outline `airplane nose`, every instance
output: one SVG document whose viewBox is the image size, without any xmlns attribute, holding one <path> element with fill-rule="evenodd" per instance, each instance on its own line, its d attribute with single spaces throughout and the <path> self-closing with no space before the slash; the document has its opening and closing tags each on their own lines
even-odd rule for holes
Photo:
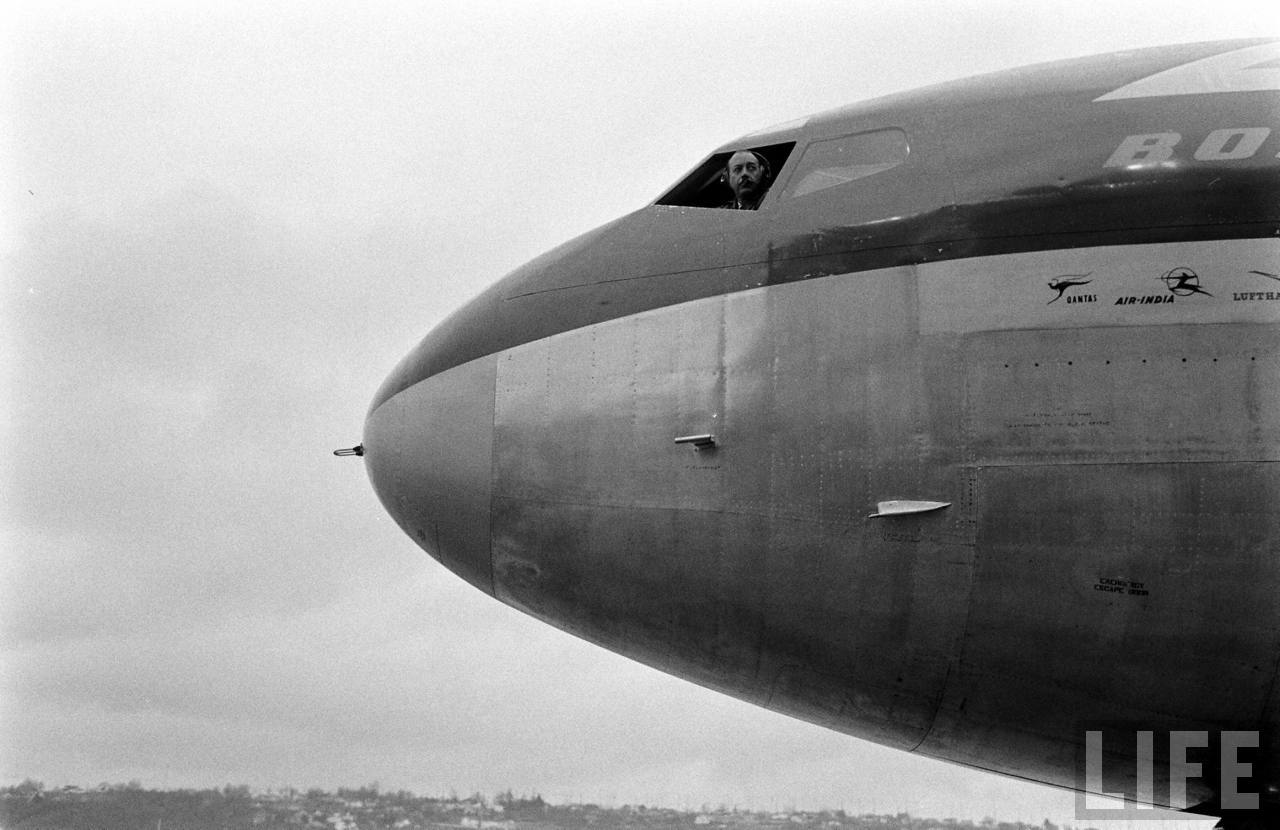
<svg viewBox="0 0 1280 830">
<path fill-rule="evenodd" d="M 432 556 L 473 585 L 493 595 L 490 535 L 495 358 L 483 358 L 440 372 L 402 390 L 376 405 L 366 419 L 363 445 L 367 471 L 377 495 L 402 529 Z"/>
</svg>

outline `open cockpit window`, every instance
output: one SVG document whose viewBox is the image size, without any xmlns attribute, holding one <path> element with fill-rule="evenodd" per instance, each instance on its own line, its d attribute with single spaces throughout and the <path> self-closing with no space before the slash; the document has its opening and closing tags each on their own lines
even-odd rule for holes
<svg viewBox="0 0 1280 830">
<path fill-rule="evenodd" d="M 729 185 L 726 173 L 727 164 L 737 149 L 732 149 L 713 155 L 655 202 L 658 205 L 711 208 L 720 208 L 733 203 L 734 194 Z M 739 149 L 756 153 L 766 161 L 774 178 L 781 171 L 795 145 L 795 141 L 758 147 L 744 147 Z"/>
<path fill-rule="evenodd" d="M 814 142 L 806 147 L 787 184 L 782 198 L 798 197 L 875 175 L 898 166 L 905 161 L 909 152 L 907 137 L 902 130 L 894 128 L 867 132 Z"/>
</svg>

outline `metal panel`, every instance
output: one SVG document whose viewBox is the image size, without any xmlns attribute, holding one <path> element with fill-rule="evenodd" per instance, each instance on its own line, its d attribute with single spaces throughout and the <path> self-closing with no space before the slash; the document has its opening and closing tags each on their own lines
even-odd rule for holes
<svg viewBox="0 0 1280 830">
<path fill-rule="evenodd" d="M 443 564 L 486 593 L 493 593 L 490 551 L 490 537 L 495 357 L 487 357 L 449 369 L 392 396 L 370 413 L 364 429 L 365 464 L 379 498 L 406 533 Z"/>
<path fill-rule="evenodd" d="M 709 685 L 799 716 L 902 746 L 915 746 L 927 730 L 958 647 L 972 561 L 960 475 L 934 441 L 933 417 L 942 415 L 939 437 L 957 436 L 955 408 L 925 403 L 923 362 L 916 333 L 914 271 L 909 268 L 831 278 L 703 300 L 582 329 L 510 350 L 499 357 L 495 417 L 494 564 L 498 597 L 591 640 Z M 956 501 L 956 510 L 868 524 L 867 515 L 883 499 L 924 497 Z M 673 443 L 675 437 L 714 434 L 716 447 L 699 451 Z M 954 381 L 936 397 L 954 399 L 960 385 Z"/>
<path fill-rule="evenodd" d="M 576 330 L 507 351 L 499 357 L 495 425 L 496 495 L 509 498 L 548 499 L 570 504 L 713 510 L 722 506 L 721 469 L 717 455 L 701 455 L 672 443 L 676 436 L 719 431 L 723 393 L 722 350 L 722 299 L 717 298 Z"/>
<path fill-rule="evenodd" d="M 1280 492 L 1280 469 L 1265 463 L 1140 464 L 1012 467 L 982 469 L 982 497 L 973 598 L 962 655 L 933 732 L 920 751 L 971 764 L 1072 786 L 1073 759 L 1088 722 L 1141 723 L 1146 730 L 1250 728 L 1261 722 L 1280 649 L 1280 607 L 1270 593 L 1251 590 L 1249 586 L 1274 584 L 1280 576 L 1272 511 Z"/>
<path fill-rule="evenodd" d="M 499 360 L 496 408 L 494 554 L 499 598 L 585 638 L 715 688 L 760 701 L 752 689 L 759 638 L 763 561 L 768 525 L 763 517 L 725 513 L 723 449 L 698 450 L 673 442 L 680 436 L 722 433 L 725 379 L 723 299 L 715 298 L 577 330 L 505 352 Z"/>
<path fill-rule="evenodd" d="M 995 331 L 965 335 L 956 343 L 964 361 L 964 452 L 974 482 L 977 530 L 973 596 L 963 649 L 934 728 L 920 752 L 1071 787 L 1075 753 L 1089 722 L 1141 723 L 1148 729 L 1221 729 L 1261 723 L 1280 648 L 1280 607 L 1269 594 L 1247 587 L 1274 584 L 1280 573 L 1272 508 L 1280 491 L 1280 472 L 1272 465 L 1280 451 L 1280 378 L 1274 371 L 1280 343 L 1275 326 L 1258 323 L 1185 325 L 1153 319 L 1146 326 Z"/>
<path fill-rule="evenodd" d="M 760 679 L 772 685 L 769 707 L 896 746 L 913 747 L 927 731 L 958 641 L 968 578 L 967 551 L 943 542 L 951 517 L 913 517 L 898 527 L 869 527 L 865 516 L 885 498 L 947 495 L 921 469 L 928 438 L 916 327 L 914 269 L 905 268 L 831 278 L 730 297 L 725 453 L 731 509 L 768 509 L 772 528 L 765 579 L 769 586 Z"/>
<path fill-rule="evenodd" d="M 1280 357 L 1280 335 L 1272 325 L 1152 326 L 1140 328 L 1110 328 L 1068 331 L 1009 331 L 966 338 L 966 449 L 969 461 L 977 465 L 1068 463 L 1107 464 L 1280 459 L 1280 385 L 1274 368 Z"/>
</svg>

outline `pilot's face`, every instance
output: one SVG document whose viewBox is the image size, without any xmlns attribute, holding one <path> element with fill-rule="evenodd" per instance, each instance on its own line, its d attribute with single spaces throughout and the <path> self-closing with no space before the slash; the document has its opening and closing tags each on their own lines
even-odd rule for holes
<svg viewBox="0 0 1280 830">
<path fill-rule="evenodd" d="M 727 166 L 729 186 L 738 199 L 755 198 L 762 191 L 764 183 L 764 171 L 756 156 L 749 152 L 741 151 L 734 154 L 730 159 Z"/>
</svg>

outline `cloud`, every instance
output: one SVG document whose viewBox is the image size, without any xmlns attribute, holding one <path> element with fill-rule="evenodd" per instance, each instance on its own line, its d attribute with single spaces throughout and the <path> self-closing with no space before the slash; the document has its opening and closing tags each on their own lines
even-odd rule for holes
<svg viewBox="0 0 1280 830">
<path fill-rule="evenodd" d="M 951 3 L 961 20 L 937 37 L 922 37 L 918 9 L 874 4 L 796 6 L 783 27 L 770 4 L 629 5 L 606 16 L 589 6 L 457 4 L 317 10 L 313 7 L 126 9 L 42 13 L 11 29 L 8 142 L 14 185 L 0 197 L 0 374 L 4 387 L 4 500 L 0 508 L 0 775 L 82 783 L 139 778 L 151 786 L 381 783 L 426 791 L 514 788 L 564 798 L 765 803 L 911 809 L 941 814 L 962 803 L 1037 818 L 1014 804 L 1047 803 L 1037 789 L 888 752 L 720 697 L 576 641 L 497 604 L 430 562 L 382 513 L 358 462 L 328 452 L 358 442 L 366 405 L 385 373 L 435 322 L 509 268 L 578 233 L 645 203 L 732 135 L 802 114 L 970 71 L 1122 47 L 1253 33 L 1266 6 L 1184 7 L 1154 19 L 1144 4 L 1108 8 L 1105 32 L 1088 24 L 1096 9 L 1061 2 L 1032 38 L 974 50 L 972 32 L 1027 30 L 1013 5 Z M 751 30 L 742 40 L 718 36 L 728 20 Z"/>
<path fill-rule="evenodd" d="M 6 617 L 30 633 L 60 628 L 79 614 L 93 628 L 130 618 L 199 619 L 204 611 L 235 612 L 240 601 L 269 602 L 254 586 L 264 581 L 289 594 L 289 574 L 307 570 L 310 590 L 324 593 L 339 578 L 315 552 L 334 549 L 343 533 L 308 517 L 340 509 L 325 490 L 323 437 L 330 432 L 336 404 L 364 398 L 349 372 L 326 372 L 343 361 L 342 329 L 330 323 L 320 332 L 308 328 L 335 287 L 317 279 L 297 253 L 302 241 L 270 227 L 236 200 L 205 185 L 187 185 L 150 204 L 122 208 L 112 220 L 51 216 L 29 246 L 10 258 L 7 292 L 17 347 L 14 383 L 13 497 L 5 504 L 16 548 Z M 309 482 L 296 464 L 311 454 Z"/>
</svg>

